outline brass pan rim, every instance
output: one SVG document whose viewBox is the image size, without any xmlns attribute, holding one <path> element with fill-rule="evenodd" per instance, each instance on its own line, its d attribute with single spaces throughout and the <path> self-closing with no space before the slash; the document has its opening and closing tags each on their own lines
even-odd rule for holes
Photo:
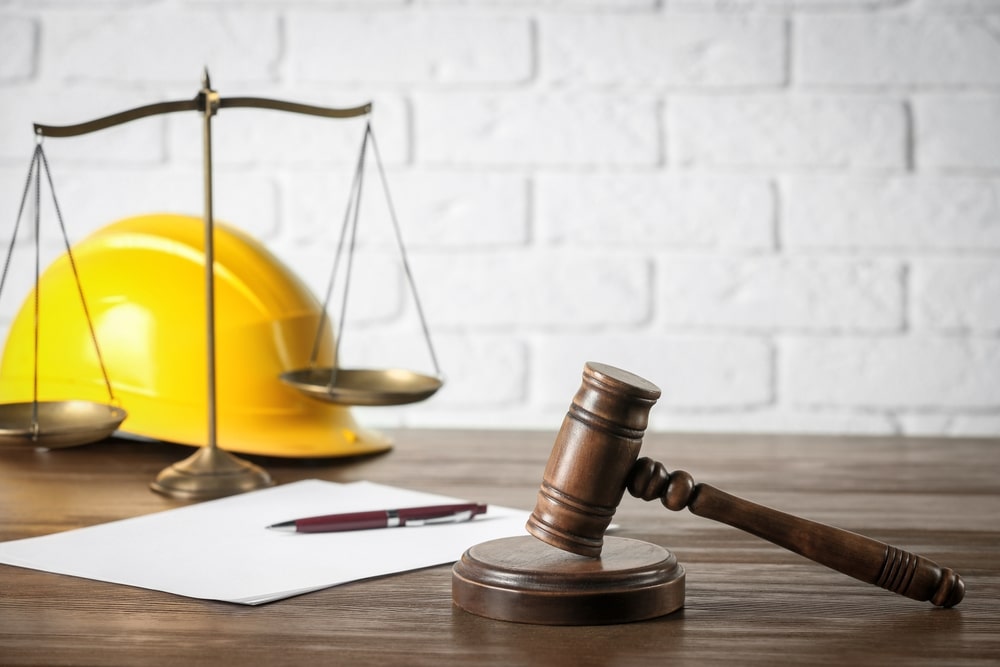
<svg viewBox="0 0 1000 667">
<path fill-rule="evenodd" d="M 112 405 L 81 400 L 60 400 L 56 401 L 36 401 L 0 403 L 0 449 L 11 448 L 63 448 L 92 443 L 108 438 L 127 417 L 127 412 L 122 408 Z"/>
<path fill-rule="evenodd" d="M 439 377 L 399 368 L 379 369 L 356 368 L 315 367 L 292 370 L 281 374 L 280 379 L 287 384 L 296 388 L 312 398 L 336 404 L 362 406 L 385 406 L 409 404 L 427 399 L 443 386 L 443 380 Z"/>
</svg>

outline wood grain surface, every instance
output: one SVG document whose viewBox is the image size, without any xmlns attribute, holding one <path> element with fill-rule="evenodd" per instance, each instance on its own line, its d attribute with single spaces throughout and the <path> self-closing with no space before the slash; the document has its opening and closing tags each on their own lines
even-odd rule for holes
<svg viewBox="0 0 1000 667">
<path fill-rule="evenodd" d="M 0 565 L 0 665 L 210 665 L 241 664 L 446 665 L 848 664 L 967 665 L 1000 663 L 1000 444 L 998 440 L 674 435 L 649 434 L 641 453 L 749 500 L 869 536 L 921 554 L 963 575 L 967 597 L 954 609 L 940 609 L 861 583 L 728 526 L 625 496 L 616 515 L 617 535 L 650 541 L 671 549 L 688 573 L 685 608 L 663 618 L 625 625 L 569 627 L 535 626 L 488 620 L 459 610 L 452 603 L 450 565 L 349 584 L 258 607 L 207 601 Z M 181 446 L 114 440 L 61 451 L 0 451 L 0 541 L 35 536 L 168 509 L 184 504 L 152 493 L 147 486 L 159 470 L 191 453 Z M 310 478 L 344 482 L 363 479 L 531 510 L 555 432 L 397 430 L 393 452 L 366 459 L 308 461 L 254 458 L 281 483 Z"/>
</svg>

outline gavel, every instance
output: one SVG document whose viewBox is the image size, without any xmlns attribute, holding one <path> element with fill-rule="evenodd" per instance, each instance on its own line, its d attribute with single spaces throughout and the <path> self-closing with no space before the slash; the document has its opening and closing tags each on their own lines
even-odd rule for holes
<svg viewBox="0 0 1000 667">
<path fill-rule="evenodd" d="M 638 457 L 650 410 L 660 396 L 659 387 L 636 375 L 601 363 L 586 363 L 581 386 L 574 397 L 552 448 L 533 511 L 525 525 L 531 537 L 502 539 L 470 549 L 455 567 L 453 595 L 457 604 L 476 613 L 497 618 L 545 623 L 616 622 L 616 618 L 564 616 L 558 607 L 538 613 L 517 611 L 518 598 L 530 607 L 550 603 L 554 593 L 568 592 L 567 605 L 578 605 L 577 595 L 604 585 L 596 581 L 594 572 L 615 571 L 615 564 L 586 564 L 606 558 L 605 545 L 605 533 L 625 492 L 645 500 L 659 499 L 665 507 L 676 512 L 686 507 L 694 514 L 741 529 L 842 573 L 918 601 L 928 601 L 940 607 L 952 607 L 963 599 L 965 587 L 960 575 L 927 559 L 862 535 L 786 513 L 742 499 L 704 483 L 697 483 L 687 471 L 670 471 L 661 463 Z M 622 563 L 620 575 L 609 587 L 616 590 L 648 588 L 651 575 L 663 591 L 672 590 L 671 606 L 683 601 L 683 571 L 667 552 L 645 556 L 648 562 Z M 523 540 L 536 541 L 560 550 L 566 558 L 559 558 Z M 627 539 L 630 544 L 615 543 L 617 559 L 623 550 L 647 543 Z M 496 589 L 506 586 L 513 597 L 500 603 Z M 623 620 L 649 618 L 650 610 L 635 616 L 624 613 Z M 484 593 L 483 585 L 494 590 Z"/>
</svg>

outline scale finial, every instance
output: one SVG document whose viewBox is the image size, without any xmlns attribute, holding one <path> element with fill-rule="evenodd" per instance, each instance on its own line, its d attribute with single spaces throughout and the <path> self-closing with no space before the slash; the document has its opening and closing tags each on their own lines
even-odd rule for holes
<svg viewBox="0 0 1000 667">
<path fill-rule="evenodd" d="M 207 65 L 203 67 L 203 75 L 202 84 L 204 89 L 211 89 L 210 77 Z"/>
</svg>

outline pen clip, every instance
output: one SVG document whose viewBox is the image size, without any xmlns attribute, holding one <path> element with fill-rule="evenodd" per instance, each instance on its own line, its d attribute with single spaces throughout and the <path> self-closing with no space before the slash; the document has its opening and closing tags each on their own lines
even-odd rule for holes
<svg viewBox="0 0 1000 667">
<path fill-rule="evenodd" d="M 409 519 L 404 521 L 402 525 L 409 526 L 420 526 L 437 524 L 454 523 L 471 520 L 475 513 L 471 510 L 466 510 L 443 516 L 423 519 Z"/>
</svg>

